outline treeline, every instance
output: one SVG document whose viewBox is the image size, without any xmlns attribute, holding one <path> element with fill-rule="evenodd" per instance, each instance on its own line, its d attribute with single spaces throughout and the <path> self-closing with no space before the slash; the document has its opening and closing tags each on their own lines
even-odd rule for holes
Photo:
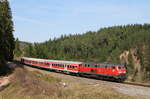
<svg viewBox="0 0 150 99">
<path fill-rule="evenodd" d="M 42 58 L 47 59 L 71 60 L 88 61 L 108 62 L 115 63 L 121 63 L 129 66 L 129 70 L 131 73 L 133 68 L 134 70 L 134 63 L 132 63 L 132 60 L 131 55 L 132 57 L 131 53 L 128 58 L 128 62 L 121 61 L 120 56 L 124 51 L 129 51 L 132 49 L 136 49 L 136 53 L 138 58 L 140 58 L 140 64 L 144 67 L 143 69 L 144 71 L 146 67 L 150 66 L 150 24 L 146 24 L 142 25 L 138 24 L 133 25 L 119 26 L 115 26 L 101 29 L 95 32 L 90 31 L 81 35 L 81 34 L 72 35 L 66 36 L 61 36 L 60 38 L 52 40 L 47 41 L 43 43 L 39 43 L 31 44 L 27 47 L 24 49 L 25 55 L 25 56 L 30 57 Z"/>
<path fill-rule="evenodd" d="M 13 34 L 13 28 L 12 15 L 11 10 L 9 6 L 9 2 L 6 0 L 0 0 L 0 74 L 2 74 L 8 71 L 5 70 L 7 70 L 7 66 L 5 66 L 5 62 L 8 61 L 14 60 L 13 59 L 13 51 L 15 47 L 14 39 Z"/>
</svg>

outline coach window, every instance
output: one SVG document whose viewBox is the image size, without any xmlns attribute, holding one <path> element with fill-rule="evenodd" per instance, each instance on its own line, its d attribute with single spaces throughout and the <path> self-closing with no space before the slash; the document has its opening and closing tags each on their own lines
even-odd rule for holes
<svg viewBox="0 0 150 99">
<path fill-rule="evenodd" d="M 79 64 L 79 67 L 82 67 L 82 64 Z"/>
<path fill-rule="evenodd" d="M 95 67 L 98 67 L 96 64 Z"/>
<path fill-rule="evenodd" d="M 115 69 L 115 66 L 112 66 L 112 69 Z"/>
</svg>

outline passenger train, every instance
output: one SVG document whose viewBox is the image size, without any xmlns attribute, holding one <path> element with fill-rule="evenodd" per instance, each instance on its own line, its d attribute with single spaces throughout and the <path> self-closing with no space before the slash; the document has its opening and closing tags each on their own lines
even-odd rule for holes
<svg viewBox="0 0 150 99">
<path fill-rule="evenodd" d="M 40 59 L 34 58 L 22 57 L 21 60 L 22 63 L 24 64 L 33 66 L 42 68 L 46 68 L 50 70 L 58 71 L 70 74 L 73 74 L 81 76 L 90 76 L 88 77 L 92 76 L 93 78 L 93 76 L 101 79 L 105 79 L 116 80 L 120 82 L 123 82 L 126 78 L 126 69 L 124 65 L 114 64 L 103 63 L 89 62 L 80 62 L 70 61 L 54 60 Z"/>
</svg>

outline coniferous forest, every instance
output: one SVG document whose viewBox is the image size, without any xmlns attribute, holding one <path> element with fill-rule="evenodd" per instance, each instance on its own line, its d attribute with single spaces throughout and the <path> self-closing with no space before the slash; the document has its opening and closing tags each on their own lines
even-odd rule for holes
<svg viewBox="0 0 150 99">
<path fill-rule="evenodd" d="M 39 43 L 29 44 L 24 50 L 24 56 L 31 57 L 47 59 L 68 60 L 98 62 L 106 62 L 118 64 L 123 64 L 127 66 L 130 81 L 131 80 L 138 80 L 140 81 L 145 80 L 149 80 L 150 76 L 150 24 L 131 24 L 133 25 L 116 26 L 105 28 L 103 28 L 95 32 L 91 31 L 87 32 L 83 34 L 70 35 L 66 36 L 67 35 L 63 35 L 59 38 L 56 38 L 52 40 L 51 39 L 43 43 Z"/>
<path fill-rule="evenodd" d="M 5 64 L 7 60 L 8 61 L 12 61 L 13 59 L 13 51 L 15 47 L 15 44 L 13 34 L 13 28 L 12 15 L 11 10 L 9 6 L 9 2 L 6 0 L 0 0 L 0 74 L 6 73 L 8 68 Z"/>
</svg>

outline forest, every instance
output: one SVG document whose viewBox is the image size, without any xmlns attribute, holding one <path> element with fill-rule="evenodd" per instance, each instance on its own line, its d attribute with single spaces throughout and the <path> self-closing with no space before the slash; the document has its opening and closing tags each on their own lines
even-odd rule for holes
<svg viewBox="0 0 150 99">
<path fill-rule="evenodd" d="M 7 61 L 12 61 L 13 59 L 13 51 L 15 47 L 15 43 L 13 35 L 13 26 L 12 15 L 11 10 L 9 6 L 9 2 L 6 0 L 0 0 L 0 75 L 2 75 L 6 73 L 7 73 L 8 69 L 9 68 L 5 65 Z"/>
<path fill-rule="evenodd" d="M 115 26 L 104 28 L 102 28 L 97 31 L 89 31 L 85 33 L 81 34 L 69 35 L 63 35 L 59 38 L 51 39 L 42 43 L 27 44 L 29 45 L 23 49 L 23 56 L 47 59 L 66 60 L 82 61 L 95 62 L 105 62 L 119 64 L 123 64 L 127 66 L 129 77 L 132 80 L 149 80 L 150 76 L 150 24 L 129 24 L 131 25 Z M 128 53 L 126 57 L 125 53 Z"/>
</svg>

